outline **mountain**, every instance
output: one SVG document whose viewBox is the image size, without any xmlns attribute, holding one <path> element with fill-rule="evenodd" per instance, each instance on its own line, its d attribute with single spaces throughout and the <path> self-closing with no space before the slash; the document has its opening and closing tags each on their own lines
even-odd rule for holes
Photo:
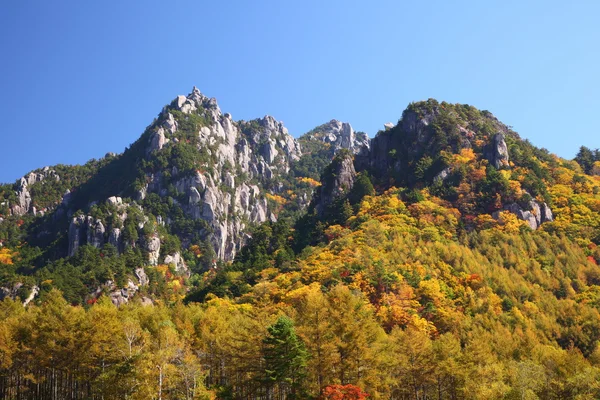
<svg viewBox="0 0 600 400">
<path fill-rule="evenodd" d="M 341 122 L 334 119 L 313 129 L 300 137 L 299 141 L 304 148 L 308 149 L 312 147 L 325 148 L 328 150 L 331 157 L 341 149 L 347 149 L 354 153 L 358 153 L 364 148 L 369 148 L 369 139 L 365 132 L 355 132 L 349 123 Z"/>
<path fill-rule="evenodd" d="M 14 184 L 0 187 L 2 220 L 0 224 L 0 284 L 4 299 L 0 304 L 0 397 L 12 398 L 36 391 L 74 393 L 79 397 L 130 398 L 299 398 L 450 399 L 590 399 L 600 397 L 600 181 L 597 152 L 583 147 L 575 160 L 565 160 L 533 145 L 489 113 L 472 106 L 427 100 L 410 104 L 396 124 L 388 124 L 370 140 L 346 123 L 332 120 L 295 139 L 272 117 L 240 122 L 221 112 L 216 102 L 195 90 L 167 105 L 139 139 L 120 155 L 110 154 L 81 166 L 54 166 L 32 172 Z"/>
<path fill-rule="evenodd" d="M 109 244 L 118 254 L 134 250 L 139 263 L 153 265 L 166 260 L 176 260 L 177 270 L 186 271 L 213 267 L 220 260 L 233 260 L 246 240 L 252 227 L 266 221 L 276 221 L 278 217 L 295 218 L 308 204 L 321 173 L 338 149 L 369 145 L 366 136 L 356 135 L 349 124 L 333 121 L 327 124 L 327 140 L 316 139 L 312 133 L 295 140 L 282 123 L 269 116 L 249 121 L 234 121 L 229 113 L 223 114 L 214 98 L 207 98 L 196 88 L 187 96 L 179 96 L 166 106 L 138 140 L 121 154 L 108 154 L 100 160 L 93 160 L 82 166 L 55 166 L 33 171 L 13 185 L 4 185 L 1 190 L 0 215 L 10 216 L 3 225 L 25 224 L 20 233 L 8 234 L 0 240 L 15 245 L 21 240 L 27 240 L 44 254 L 32 256 L 33 269 L 43 268 L 50 261 L 76 256 L 79 248 L 85 244 L 99 249 Z M 200 261 L 191 257 L 192 265 L 186 265 L 183 254 L 191 246 L 202 248 L 204 255 Z M 310 140 L 312 144 L 302 152 L 303 144 Z"/>
</svg>

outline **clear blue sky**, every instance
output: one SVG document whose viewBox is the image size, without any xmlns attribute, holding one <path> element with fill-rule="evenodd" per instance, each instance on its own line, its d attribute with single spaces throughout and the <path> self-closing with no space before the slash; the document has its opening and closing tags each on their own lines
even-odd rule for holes
<svg viewBox="0 0 600 400">
<path fill-rule="evenodd" d="M 489 110 L 535 144 L 567 158 L 573 157 L 579 146 L 600 147 L 600 129 L 597 119 L 600 107 L 600 1 L 332 1 L 82 1 L 21 1 L 4 1 L 0 6 L 0 41 L 2 52 L 0 67 L 0 182 L 11 182 L 34 168 L 60 163 L 82 163 L 91 158 L 99 158 L 109 151 L 120 152 L 138 137 L 166 103 L 179 94 L 188 94 L 195 84 L 206 95 L 217 98 L 222 110 L 237 119 L 251 119 L 269 114 L 283 121 L 295 137 L 332 118 L 350 122 L 355 128 L 374 135 L 386 121 L 397 121 L 408 102 L 430 98 L 469 104 Z"/>
</svg>

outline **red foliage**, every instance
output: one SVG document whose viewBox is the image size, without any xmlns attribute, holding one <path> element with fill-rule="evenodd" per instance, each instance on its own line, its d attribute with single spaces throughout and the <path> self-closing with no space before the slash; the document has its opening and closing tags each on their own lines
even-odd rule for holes
<svg viewBox="0 0 600 400">
<path fill-rule="evenodd" d="M 597 265 L 598 265 L 596 260 L 593 256 L 589 256 L 587 257 L 588 261 L 589 261 L 594 264 Z"/>
<path fill-rule="evenodd" d="M 362 400 L 366 399 L 369 395 L 361 390 L 363 389 L 351 384 L 346 385 L 331 385 L 324 388 L 321 396 L 321 400 Z"/>
</svg>

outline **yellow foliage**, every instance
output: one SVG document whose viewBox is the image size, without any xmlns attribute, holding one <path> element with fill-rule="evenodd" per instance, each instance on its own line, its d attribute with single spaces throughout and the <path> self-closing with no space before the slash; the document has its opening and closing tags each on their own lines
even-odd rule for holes
<svg viewBox="0 0 600 400">
<path fill-rule="evenodd" d="M 11 265 L 13 264 L 13 258 L 16 256 L 16 252 L 14 252 L 7 248 L 0 248 L 0 264 L 4 264 Z"/>
<path fill-rule="evenodd" d="M 499 213 L 498 224 L 498 228 L 502 231 L 507 233 L 518 234 L 523 227 L 529 227 L 527 222 L 519 219 L 516 215 L 508 211 L 503 211 Z"/>
<path fill-rule="evenodd" d="M 155 267 L 155 269 L 163 276 L 165 276 L 167 272 L 168 270 L 169 272 L 169 266 L 165 264 L 160 264 Z"/>
<path fill-rule="evenodd" d="M 507 170 L 499 170 L 500 174 L 507 180 L 510 180 L 512 174 L 511 171 Z"/>
<path fill-rule="evenodd" d="M 287 203 L 287 200 L 281 196 L 272 194 L 270 193 L 266 193 L 266 198 L 275 202 L 280 205 L 283 205 Z"/>
<path fill-rule="evenodd" d="M 316 187 L 321 186 L 321 183 L 318 181 L 309 177 L 299 177 L 298 176 L 297 181 L 308 184 L 308 185 L 312 187 Z"/>
<path fill-rule="evenodd" d="M 465 148 L 467 149 L 462 149 L 459 154 L 455 154 L 453 157 L 455 163 L 463 164 L 467 164 L 472 161 L 476 159 L 476 156 L 472 148 Z"/>
</svg>

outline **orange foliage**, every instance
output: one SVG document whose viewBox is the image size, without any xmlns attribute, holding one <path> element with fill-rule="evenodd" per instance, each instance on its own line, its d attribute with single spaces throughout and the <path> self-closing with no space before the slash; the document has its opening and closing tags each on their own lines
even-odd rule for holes
<svg viewBox="0 0 600 400">
<path fill-rule="evenodd" d="M 370 396 L 361 390 L 363 389 L 351 384 L 345 385 L 331 385 L 324 388 L 322 393 L 321 400 L 361 400 L 365 399 Z"/>
</svg>

